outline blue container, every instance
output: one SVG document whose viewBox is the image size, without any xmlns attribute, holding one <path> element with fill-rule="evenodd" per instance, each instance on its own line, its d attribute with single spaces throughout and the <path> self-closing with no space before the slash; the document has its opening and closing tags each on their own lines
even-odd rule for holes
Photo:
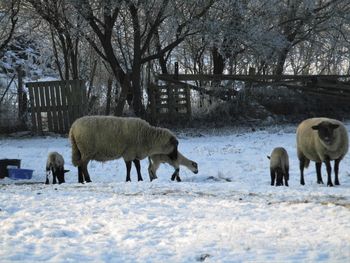
<svg viewBox="0 0 350 263">
<path fill-rule="evenodd" d="M 8 171 L 8 177 L 11 179 L 17 180 L 18 179 L 30 179 L 32 178 L 33 170 L 29 169 L 23 169 L 9 168 Z"/>
</svg>

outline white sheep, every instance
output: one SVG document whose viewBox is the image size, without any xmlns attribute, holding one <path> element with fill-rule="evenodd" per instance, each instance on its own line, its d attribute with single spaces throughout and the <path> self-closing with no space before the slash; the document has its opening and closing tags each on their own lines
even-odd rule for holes
<svg viewBox="0 0 350 263">
<path fill-rule="evenodd" d="M 178 151 L 178 156 L 175 160 L 171 159 L 168 155 L 161 154 L 153 155 L 149 157 L 149 165 L 148 169 L 150 180 L 151 181 L 157 178 L 156 172 L 159 167 L 161 163 L 167 163 L 172 166 L 173 166 L 175 170 L 171 177 L 172 182 L 176 179 L 179 183 L 181 180 L 179 173 L 180 169 L 180 165 L 187 167 L 191 171 L 196 174 L 198 173 L 198 165 L 197 163 L 193 161 L 188 159 L 179 152 Z"/>
<path fill-rule="evenodd" d="M 83 183 L 85 178 L 85 182 L 91 182 L 87 167 L 89 161 L 94 160 L 103 162 L 105 161 L 123 158 L 126 164 L 127 172 L 126 181 L 130 181 L 130 172 L 132 161 L 135 163 L 138 174 L 138 180 L 142 180 L 139 161 L 149 156 L 156 154 L 168 154 L 171 159 L 176 159 L 178 142 L 175 136 L 167 129 L 152 126 L 145 121 L 137 118 L 128 118 L 109 116 L 88 116 L 77 119 L 72 125 L 69 134 L 72 146 L 72 161 L 73 165 L 78 167 L 79 182 Z"/>
<path fill-rule="evenodd" d="M 330 161 L 334 160 L 335 185 L 339 185 L 338 173 L 339 169 L 339 163 L 346 154 L 348 150 L 348 134 L 344 125 L 338 120 L 326 118 L 310 118 L 312 119 L 307 119 L 300 123 L 297 129 L 297 151 L 300 167 L 300 171 L 301 175 L 300 182 L 303 186 L 305 184 L 304 177 L 304 168 L 308 167 L 310 160 L 316 162 L 317 183 L 323 183 L 321 172 L 321 168 L 322 162 L 325 162 L 327 169 L 328 178 L 327 183 L 328 186 L 333 186 L 331 175 L 331 165 Z"/>
<path fill-rule="evenodd" d="M 275 180 L 276 182 L 276 186 L 284 185 L 283 184 L 283 178 L 284 180 L 285 186 L 288 186 L 289 174 L 289 159 L 287 151 L 282 147 L 276 147 L 278 148 L 274 148 L 270 156 L 266 156 L 270 159 L 270 165 L 271 185 L 275 185 Z"/>
<path fill-rule="evenodd" d="M 56 178 L 58 179 L 58 183 L 60 184 L 65 182 L 64 175 L 67 172 L 69 172 L 69 170 L 65 170 L 64 167 L 64 160 L 62 155 L 61 155 L 57 152 L 50 152 L 48 155 L 46 166 L 46 184 L 49 184 L 49 176 L 51 172 L 53 179 L 53 184 L 57 184 Z"/>
</svg>

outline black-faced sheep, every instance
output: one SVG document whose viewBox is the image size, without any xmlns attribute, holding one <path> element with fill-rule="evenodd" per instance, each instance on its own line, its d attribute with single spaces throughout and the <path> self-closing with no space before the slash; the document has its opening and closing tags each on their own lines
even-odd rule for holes
<svg viewBox="0 0 350 263">
<path fill-rule="evenodd" d="M 267 156 L 270 160 L 270 165 L 271 185 L 275 185 L 275 180 L 276 182 L 276 186 L 280 186 L 283 185 L 283 178 L 285 186 L 288 186 L 289 174 L 289 159 L 287 151 L 282 147 L 278 147 L 273 149 L 271 156 Z"/>
<path fill-rule="evenodd" d="M 141 175 L 140 170 L 139 161 L 149 156 L 156 154 L 168 154 L 171 159 L 177 159 L 177 151 L 178 141 L 174 135 L 167 129 L 154 127 L 145 121 L 137 118 L 128 118 L 109 116 L 87 116 L 77 119 L 72 125 L 69 134 L 72 146 L 72 161 L 73 165 L 78 167 L 79 182 L 84 182 L 84 177 L 86 182 L 91 182 L 87 167 L 89 161 L 94 160 L 103 162 L 120 158 L 123 158 L 126 163 L 127 173 L 126 181 L 130 181 L 130 176 L 131 162 L 134 161 L 139 175 Z"/>
<path fill-rule="evenodd" d="M 348 134 L 344 125 L 338 120 L 326 118 L 310 118 L 312 119 L 307 119 L 300 123 L 297 129 L 297 151 L 300 167 L 300 182 L 303 186 L 305 184 L 304 177 L 304 168 L 308 167 L 310 160 L 316 162 L 317 183 L 323 184 L 321 173 L 321 166 L 323 161 L 326 165 L 328 177 L 327 184 L 329 186 L 333 186 L 331 175 L 331 165 L 330 161 L 334 160 L 335 185 L 339 185 L 338 173 L 339 169 L 339 163 L 346 154 L 348 150 Z"/>
<path fill-rule="evenodd" d="M 65 182 L 64 175 L 64 174 L 70 170 L 64 170 L 64 161 L 63 156 L 56 152 L 50 152 L 48 155 L 46 166 L 46 184 L 49 184 L 49 176 L 51 172 L 53 179 L 53 184 L 57 184 L 56 178 L 58 179 L 58 183 L 60 184 Z"/>
<path fill-rule="evenodd" d="M 148 169 L 150 180 L 151 181 L 157 178 L 156 172 L 159 167 L 161 163 L 167 163 L 174 167 L 175 170 L 171 177 L 172 182 L 176 179 L 179 183 L 181 180 L 179 173 L 180 169 L 180 165 L 187 167 L 191 171 L 196 174 L 198 173 L 198 165 L 197 163 L 193 161 L 188 159 L 179 152 L 178 153 L 178 158 L 174 159 L 175 160 L 171 159 L 168 155 L 161 154 L 153 155 L 149 157 L 149 165 Z"/>
</svg>

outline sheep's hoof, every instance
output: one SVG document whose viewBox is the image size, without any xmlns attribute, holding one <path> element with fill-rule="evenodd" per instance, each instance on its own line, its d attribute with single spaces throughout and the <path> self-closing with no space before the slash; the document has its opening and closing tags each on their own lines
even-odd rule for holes
<svg viewBox="0 0 350 263">
<path fill-rule="evenodd" d="M 329 182 L 328 184 L 327 182 L 327 186 L 332 187 L 334 186 L 333 183 Z"/>
<path fill-rule="evenodd" d="M 301 185 L 305 185 L 305 182 L 303 181 L 300 182 Z"/>
<path fill-rule="evenodd" d="M 321 180 L 318 180 L 317 183 L 319 184 L 323 184 L 325 183 Z"/>
<path fill-rule="evenodd" d="M 335 185 L 340 185 L 339 181 L 335 181 Z"/>
</svg>

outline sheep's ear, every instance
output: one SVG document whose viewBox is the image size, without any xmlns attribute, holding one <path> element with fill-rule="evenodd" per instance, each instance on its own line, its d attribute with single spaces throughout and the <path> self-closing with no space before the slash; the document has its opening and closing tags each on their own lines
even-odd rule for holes
<svg viewBox="0 0 350 263">
<path fill-rule="evenodd" d="M 268 156 L 266 157 L 269 159 L 272 157 Z"/>
<path fill-rule="evenodd" d="M 339 124 L 332 124 L 329 126 L 333 129 L 335 129 L 339 127 Z"/>
<path fill-rule="evenodd" d="M 311 129 L 315 130 L 319 130 L 319 125 L 316 125 L 311 127 L 313 128 Z"/>
<path fill-rule="evenodd" d="M 64 170 L 64 173 L 66 173 L 70 171 L 71 170 Z"/>
</svg>

